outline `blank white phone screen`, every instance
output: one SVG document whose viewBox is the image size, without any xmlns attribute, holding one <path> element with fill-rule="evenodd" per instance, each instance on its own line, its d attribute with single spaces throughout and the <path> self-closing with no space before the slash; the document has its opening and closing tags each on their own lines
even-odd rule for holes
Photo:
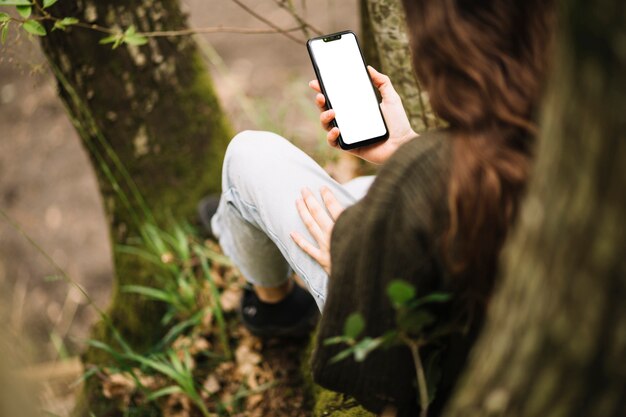
<svg viewBox="0 0 626 417">
<path fill-rule="evenodd" d="M 321 39 L 312 41 L 310 45 L 328 99 L 335 112 L 335 118 L 343 140 L 347 144 L 352 144 L 369 139 L 380 137 L 387 132 L 379 108 L 378 101 L 373 89 L 359 50 L 356 38 L 352 33 L 342 34 L 340 39 L 325 42 Z"/>
</svg>

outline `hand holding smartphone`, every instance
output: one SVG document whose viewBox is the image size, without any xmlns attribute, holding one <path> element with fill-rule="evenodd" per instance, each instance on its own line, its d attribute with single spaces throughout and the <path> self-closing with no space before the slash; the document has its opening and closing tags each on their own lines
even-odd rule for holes
<svg viewBox="0 0 626 417">
<path fill-rule="evenodd" d="M 340 132 L 338 143 L 342 149 L 352 149 L 368 145 L 384 140 L 390 136 L 383 116 L 355 34 L 351 30 L 310 39 L 307 43 L 307 48 L 322 92 L 326 99 L 326 105 L 328 109 L 333 109 L 335 113 L 335 119 L 332 123 L 339 128 Z"/>
</svg>

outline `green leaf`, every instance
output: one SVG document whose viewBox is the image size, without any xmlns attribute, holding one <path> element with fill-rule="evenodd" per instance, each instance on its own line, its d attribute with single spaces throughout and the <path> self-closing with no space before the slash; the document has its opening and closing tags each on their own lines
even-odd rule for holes
<svg viewBox="0 0 626 417">
<path fill-rule="evenodd" d="M 130 25 L 124 33 L 123 42 L 128 43 L 126 44 L 137 46 L 144 45 L 148 43 L 147 37 L 137 33 L 134 25 Z"/>
<path fill-rule="evenodd" d="M 43 0 L 43 8 L 45 9 L 55 4 L 58 0 Z"/>
<path fill-rule="evenodd" d="M 5 23 L 2 28 L 1 32 L 0 33 L 0 42 L 3 46 L 5 44 L 7 37 L 8 33 L 9 25 L 8 23 Z"/>
<path fill-rule="evenodd" d="M 177 225 L 174 230 L 174 236 L 176 240 L 177 251 L 180 258 L 184 261 L 189 260 L 190 256 L 189 243 L 186 235 L 180 226 Z"/>
<path fill-rule="evenodd" d="M 333 337 L 325 339 L 323 343 L 325 345 L 330 345 L 342 343 L 346 343 L 351 339 L 349 339 L 344 336 L 335 336 L 337 337 Z"/>
<path fill-rule="evenodd" d="M 59 22 L 62 24 L 66 26 L 74 25 L 75 24 L 79 23 L 79 19 L 72 17 L 65 17 Z"/>
<path fill-rule="evenodd" d="M 16 8 L 21 17 L 25 18 L 26 19 L 30 17 L 32 13 L 32 6 L 28 5 L 26 6 L 17 6 Z"/>
<path fill-rule="evenodd" d="M 397 323 L 400 329 L 412 334 L 418 334 L 423 331 L 425 327 L 435 322 L 435 317 L 431 314 L 425 311 L 409 311 L 399 315 Z"/>
<path fill-rule="evenodd" d="M 398 331 L 394 329 L 386 332 L 380 337 L 382 341 L 381 345 L 383 349 L 387 349 L 392 346 L 401 343 L 401 340 L 399 340 L 398 335 Z"/>
<path fill-rule="evenodd" d="M 88 341 L 87 339 L 87 344 L 97 349 L 103 350 L 104 351 L 108 353 L 119 361 L 121 361 L 123 357 L 119 352 L 115 351 L 112 347 L 107 344 L 97 340 L 93 339 L 89 339 Z"/>
<path fill-rule="evenodd" d="M 350 348 L 344 350 L 340 352 L 332 358 L 331 358 L 329 362 L 330 364 L 338 362 L 348 357 L 353 353 L 354 349 L 354 347 L 350 347 Z"/>
<path fill-rule="evenodd" d="M 416 300 L 409 304 L 409 308 L 413 309 L 425 304 L 434 303 L 443 303 L 449 301 L 451 298 L 451 294 L 440 292 L 435 292 L 423 297 Z"/>
<path fill-rule="evenodd" d="M 165 291 L 154 288 L 144 286 L 134 285 L 127 285 L 122 287 L 123 292 L 139 294 L 150 298 L 165 302 L 169 304 L 177 304 L 177 301 L 173 295 Z"/>
<path fill-rule="evenodd" d="M 130 36 L 125 36 L 123 40 L 126 43 L 130 45 L 139 46 L 144 45 L 148 43 L 148 38 L 142 35 L 135 34 Z"/>
<path fill-rule="evenodd" d="M 366 358 L 369 353 L 379 347 L 383 342 L 383 338 L 378 338 L 374 339 L 367 337 L 354 346 L 354 350 L 355 360 L 358 362 L 362 362 Z"/>
<path fill-rule="evenodd" d="M 136 27 L 133 25 L 132 25 L 128 27 L 124 33 L 125 36 L 131 36 L 135 34 L 136 32 Z"/>
<path fill-rule="evenodd" d="M 115 252 L 136 256 L 142 258 L 147 261 L 159 267 L 163 267 L 165 265 L 169 265 L 163 263 L 160 258 L 147 250 L 132 246 L 119 244 L 114 246 Z M 99 43 L 104 44 L 103 39 Z"/>
<path fill-rule="evenodd" d="M 393 304 L 397 307 L 404 305 L 407 302 L 415 297 L 416 292 L 414 287 L 409 283 L 405 281 L 401 280 L 393 280 L 387 288 L 387 293 Z"/>
<path fill-rule="evenodd" d="M 26 20 L 28 21 L 24 22 L 23 27 L 26 31 L 34 35 L 39 36 L 44 36 L 46 35 L 46 31 L 44 27 L 39 22 L 32 20 Z"/>
<path fill-rule="evenodd" d="M 12 18 L 6 13 L 0 12 L 0 23 L 8 22 Z"/>
<path fill-rule="evenodd" d="M 173 386 L 166 387 L 156 391 L 147 396 L 147 401 L 152 401 L 159 398 L 163 396 L 166 396 L 177 393 L 182 393 L 182 389 L 179 386 L 175 385 L 171 385 Z"/>
<path fill-rule="evenodd" d="M 172 341 L 181 334 L 188 328 L 198 325 L 202 319 L 205 314 L 205 310 L 200 310 L 190 318 L 174 325 L 167 333 L 163 338 L 159 344 L 160 346 L 164 346 Z"/>
<path fill-rule="evenodd" d="M 116 35 L 111 35 L 104 38 L 99 41 L 99 44 L 103 45 L 108 44 L 113 44 L 112 48 L 115 49 L 121 44 L 123 37 L 123 35 L 119 34 L 114 34 Z"/>
<path fill-rule="evenodd" d="M 0 0 L 0 6 L 30 6 L 33 2 L 29 0 Z"/>
<path fill-rule="evenodd" d="M 358 313 L 352 313 L 347 319 L 345 323 L 344 330 L 344 335 L 349 338 L 354 339 L 364 330 L 365 326 L 365 322 L 362 316 Z"/>
</svg>

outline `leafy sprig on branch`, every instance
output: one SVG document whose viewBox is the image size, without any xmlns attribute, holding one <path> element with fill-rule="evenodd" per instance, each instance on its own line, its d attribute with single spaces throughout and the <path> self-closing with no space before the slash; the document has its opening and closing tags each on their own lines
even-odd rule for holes
<svg viewBox="0 0 626 417">
<path fill-rule="evenodd" d="M 295 36 L 293 32 L 302 31 L 307 37 L 310 29 L 318 34 L 322 34 L 299 15 L 291 2 L 277 1 L 278 5 L 289 12 L 298 24 L 296 27 L 283 28 L 263 17 L 239 0 L 231 0 L 238 6 L 267 25 L 269 28 L 250 28 L 221 26 L 187 29 L 144 32 L 138 32 L 134 24 L 122 29 L 110 28 L 95 24 L 83 22 L 75 17 L 60 17 L 52 15 L 48 9 L 60 0 L 0 0 L 0 7 L 7 6 L 14 7 L 19 17 L 15 17 L 5 12 L 0 12 L 0 44 L 5 45 L 11 23 L 16 24 L 31 35 L 40 36 L 46 36 L 48 32 L 43 22 L 52 22 L 52 31 L 59 30 L 65 31 L 71 26 L 100 32 L 106 35 L 99 43 L 103 45 L 111 44 L 114 49 L 124 44 L 139 46 L 147 44 L 149 38 L 160 37 L 185 36 L 204 33 L 280 34 L 300 44 L 305 41 Z"/>
<path fill-rule="evenodd" d="M 443 322 L 437 325 L 435 316 L 426 308 L 431 305 L 448 302 L 451 297 L 449 293 L 435 292 L 419 298 L 413 285 L 403 280 L 393 280 L 387 288 L 387 294 L 395 310 L 396 316 L 396 327 L 375 338 L 368 336 L 360 338 L 367 326 L 361 313 L 353 313 L 346 319 L 343 335 L 329 338 L 323 341 L 325 345 L 344 344 L 349 346 L 332 357 L 329 363 L 335 363 L 346 359 L 352 355 L 357 362 L 363 362 L 371 352 L 377 349 L 400 345 L 405 345 L 410 348 L 416 372 L 420 403 L 422 407 L 422 417 L 427 416 L 428 405 L 434 397 L 435 374 L 438 370 L 432 368 L 432 359 L 428 365 L 429 370 L 425 368 L 419 351 L 421 347 L 431 343 L 442 336 L 450 333 L 455 330 Z M 431 374 L 430 380 L 427 379 L 427 374 Z"/>
</svg>

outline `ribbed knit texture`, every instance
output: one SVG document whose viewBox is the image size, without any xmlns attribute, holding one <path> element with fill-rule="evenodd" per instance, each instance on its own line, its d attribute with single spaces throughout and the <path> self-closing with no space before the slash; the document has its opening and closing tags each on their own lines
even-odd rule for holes
<svg viewBox="0 0 626 417">
<path fill-rule="evenodd" d="M 360 312 L 367 323 L 364 335 L 376 337 L 395 327 L 395 314 L 386 292 L 388 284 L 396 278 L 412 282 L 420 295 L 447 288 L 448 278 L 441 260 L 440 241 L 448 221 L 447 190 L 451 152 L 450 138 L 443 132 L 431 132 L 416 138 L 403 145 L 381 169 L 367 195 L 358 203 L 345 210 L 338 219 L 332 234 L 331 249 L 332 268 L 328 286 L 328 296 L 322 316 L 316 348 L 313 354 L 312 367 L 315 381 L 324 387 L 353 396 L 365 407 L 374 412 L 381 412 L 385 404 L 394 404 L 400 409 L 400 415 L 416 415 L 418 409 L 414 366 L 409 350 L 405 346 L 373 351 L 364 362 L 357 363 L 351 358 L 332 364 L 328 363 L 333 356 L 344 349 L 345 345 L 323 346 L 325 339 L 343 334 L 345 320 L 351 313 Z M 458 368 L 462 365 L 469 347 L 467 341 L 460 341 L 464 347 L 454 366 Z M 459 369 L 453 369 L 444 374 L 444 378 L 456 378 Z M 445 390 L 440 390 L 439 397 L 449 395 Z"/>
</svg>

